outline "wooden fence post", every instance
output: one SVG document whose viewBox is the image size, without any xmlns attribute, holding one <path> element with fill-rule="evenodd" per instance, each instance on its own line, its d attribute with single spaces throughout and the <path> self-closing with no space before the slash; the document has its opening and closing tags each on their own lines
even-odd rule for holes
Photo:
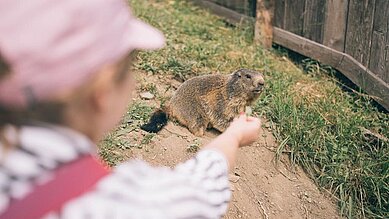
<svg viewBox="0 0 389 219">
<path fill-rule="evenodd" d="M 274 0 L 257 0 L 256 7 L 256 18 L 255 23 L 254 38 L 254 42 L 261 45 L 265 48 L 269 48 L 272 46 L 273 32 L 272 22 L 274 13 Z"/>
</svg>

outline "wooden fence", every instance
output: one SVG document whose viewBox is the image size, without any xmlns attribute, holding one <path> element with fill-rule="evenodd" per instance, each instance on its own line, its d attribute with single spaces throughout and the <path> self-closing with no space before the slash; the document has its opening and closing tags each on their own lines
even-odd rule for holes
<svg viewBox="0 0 389 219">
<path fill-rule="evenodd" d="M 306 56 L 317 60 L 322 63 L 330 65 L 338 70 L 373 97 L 389 111 L 389 0 L 266 0 L 274 2 L 273 31 L 273 42 L 295 51 Z M 197 4 L 205 6 L 216 14 L 226 17 L 231 23 L 246 22 L 251 23 L 255 22 L 255 14 L 256 0 L 192 0 Z"/>
</svg>

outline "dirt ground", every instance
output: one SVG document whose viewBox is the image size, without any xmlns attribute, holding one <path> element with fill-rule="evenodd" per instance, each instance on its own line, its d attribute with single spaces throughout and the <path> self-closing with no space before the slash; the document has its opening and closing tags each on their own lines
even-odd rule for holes
<svg viewBox="0 0 389 219">
<path fill-rule="evenodd" d="M 292 168 L 286 155 L 275 163 L 275 151 L 278 145 L 265 121 L 262 133 L 257 142 L 249 146 L 244 147 L 239 150 L 236 168 L 230 174 L 230 180 L 233 197 L 227 214 L 224 218 L 228 219 L 239 218 L 297 218 L 323 218 L 327 219 L 340 218 L 337 208 L 333 201 L 322 193 L 308 176 L 298 167 Z M 192 149 L 200 148 L 217 135 L 214 131 L 209 131 L 201 138 L 193 136 L 185 127 L 169 122 L 167 126 L 153 138 L 151 142 L 141 149 L 132 149 L 127 151 L 127 157 L 140 158 L 149 162 L 154 165 L 163 165 L 173 167 L 178 163 L 186 160 L 193 156 L 194 152 L 189 151 L 188 146 Z M 141 101 L 152 106 L 158 106 L 157 98 L 149 100 L 143 100 L 139 97 L 140 89 L 153 87 L 158 94 L 169 96 L 179 86 L 179 82 L 169 78 L 139 73 L 137 94 L 135 94 L 135 101 Z M 139 140 L 148 133 L 139 130 L 130 133 L 128 138 Z"/>
</svg>

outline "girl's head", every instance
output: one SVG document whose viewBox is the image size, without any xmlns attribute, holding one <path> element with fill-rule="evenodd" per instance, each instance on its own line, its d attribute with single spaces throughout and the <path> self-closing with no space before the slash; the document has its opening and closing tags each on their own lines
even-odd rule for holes
<svg viewBox="0 0 389 219">
<path fill-rule="evenodd" d="M 130 60 L 127 56 L 137 49 L 154 49 L 162 47 L 164 43 L 163 35 L 155 29 L 131 16 L 128 6 L 121 0 L 66 0 L 62 1 L 38 0 L 32 0 L 22 3 L 12 0 L 0 0 L 0 13 L 2 17 L 0 21 L 0 127 L 7 123 L 19 124 L 35 120 L 47 122 L 64 124 L 83 132 L 95 140 L 116 124 L 124 110 L 129 98 L 129 94 L 133 86 L 128 68 Z"/>
</svg>

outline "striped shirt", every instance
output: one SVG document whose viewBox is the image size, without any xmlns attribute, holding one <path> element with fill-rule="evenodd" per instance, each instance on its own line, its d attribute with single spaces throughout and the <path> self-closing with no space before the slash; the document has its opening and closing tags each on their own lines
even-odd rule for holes
<svg viewBox="0 0 389 219">
<path fill-rule="evenodd" d="M 58 212 L 50 212 L 44 218 L 48 219 L 65 218 L 75 219 L 80 218 L 134 218 L 138 219 L 149 218 L 180 218 L 184 219 L 195 218 L 220 218 L 226 211 L 231 195 L 228 179 L 228 165 L 224 156 L 217 151 L 209 150 L 203 150 L 193 158 L 178 165 L 173 169 L 165 167 L 152 167 L 140 160 L 134 160 L 123 163 L 115 168 L 111 174 L 100 179 L 92 190 L 65 203 Z M 16 135 L 11 127 L 6 130 L 7 137 L 19 145 L 16 149 L 7 152 L 2 145 L 0 149 L 0 213 L 7 209 L 11 200 L 25 197 L 29 192 L 33 191 L 35 186 L 50 179 L 55 171 L 61 166 L 71 162 L 86 154 L 96 154 L 96 146 L 88 139 L 79 133 L 62 127 L 52 126 L 23 126 Z"/>
</svg>

